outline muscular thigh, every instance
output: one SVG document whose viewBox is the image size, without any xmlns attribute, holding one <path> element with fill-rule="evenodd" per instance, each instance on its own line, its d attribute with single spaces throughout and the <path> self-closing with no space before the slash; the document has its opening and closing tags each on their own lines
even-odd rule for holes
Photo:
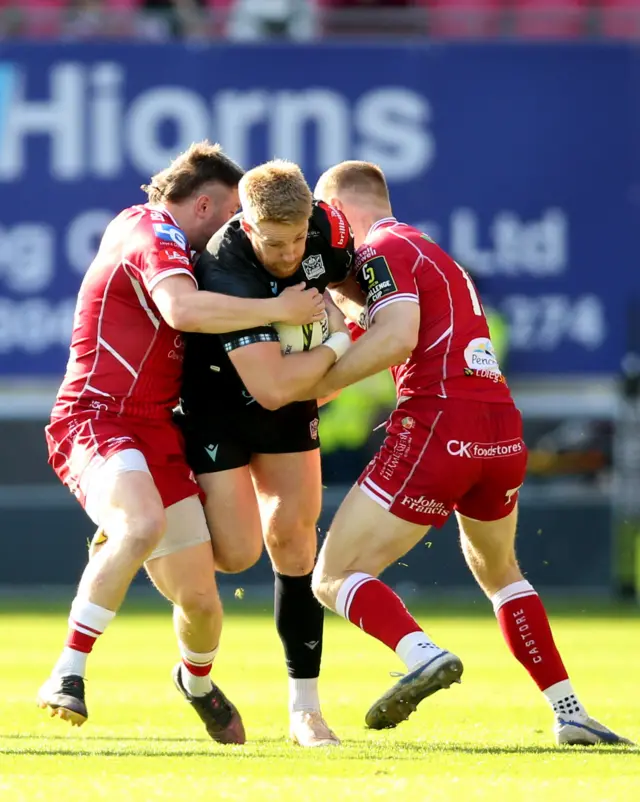
<svg viewBox="0 0 640 802">
<path fill-rule="evenodd" d="M 307 575 L 313 568 L 317 550 L 317 520 L 320 514 L 322 487 L 319 449 L 311 451 L 287 454 L 256 454 L 252 460 L 251 468 L 259 500 L 266 546 L 276 571 L 293 576 Z"/>
<path fill-rule="evenodd" d="M 427 526 L 412 523 L 399 518 L 382 506 L 356 485 L 351 490 L 340 506 L 332 522 L 319 556 L 318 569 L 324 576 L 340 578 L 347 573 L 360 571 L 377 576 L 386 568 L 413 548 L 429 530 Z"/>
<path fill-rule="evenodd" d="M 262 550 L 262 528 L 257 499 L 249 466 L 198 475 L 198 481 L 206 497 L 204 508 L 213 547 L 213 552 L 217 569 L 223 572 L 236 573 L 251 567 L 258 559 Z"/>
<path fill-rule="evenodd" d="M 159 535 L 165 528 L 166 521 L 161 497 L 152 477 L 143 454 L 135 449 L 128 449 L 114 453 L 105 460 L 94 460 L 82 475 L 84 504 L 87 513 L 103 532 L 107 532 L 112 541 L 133 533 L 156 529 Z M 106 536 L 102 534 L 102 541 L 106 540 Z"/>
<path fill-rule="evenodd" d="M 296 453 L 266 454 L 257 454 L 252 457 L 251 469 L 259 501 L 265 529 L 277 525 L 288 527 L 292 525 L 315 528 L 321 509 L 322 490 L 320 453 L 318 449 Z"/>
</svg>

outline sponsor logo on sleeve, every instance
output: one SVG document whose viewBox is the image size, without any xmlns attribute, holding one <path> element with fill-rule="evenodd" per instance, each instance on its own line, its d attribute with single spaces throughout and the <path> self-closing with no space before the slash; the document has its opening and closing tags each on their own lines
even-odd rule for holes
<svg viewBox="0 0 640 802">
<path fill-rule="evenodd" d="M 346 218 L 343 213 L 331 206 L 321 201 L 318 205 L 326 212 L 331 230 L 331 246 L 337 248 L 345 248 L 349 240 L 350 230 Z"/>
<path fill-rule="evenodd" d="M 375 248 L 369 245 L 363 245 L 355 252 L 355 269 L 359 271 L 363 264 L 377 256 L 378 254 Z"/>
<path fill-rule="evenodd" d="M 370 307 L 382 298 L 397 292 L 397 286 L 393 277 L 386 259 L 383 255 L 379 255 L 364 264 L 358 274 L 359 281 L 366 296 L 366 303 Z"/>
<path fill-rule="evenodd" d="M 154 223 L 153 228 L 156 238 L 164 243 L 172 243 L 185 251 L 187 250 L 187 239 L 185 234 L 179 228 L 167 223 Z"/>
<path fill-rule="evenodd" d="M 169 260 L 180 263 L 180 264 L 191 265 L 191 259 L 183 253 L 174 250 L 166 251 L 166 255 Z"/>
</svg>

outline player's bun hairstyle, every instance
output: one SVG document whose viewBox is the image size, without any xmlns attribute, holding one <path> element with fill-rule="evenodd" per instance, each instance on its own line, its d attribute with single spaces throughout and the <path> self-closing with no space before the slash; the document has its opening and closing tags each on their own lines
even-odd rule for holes
<svg viewBox="0 0 640 802">
<path fill-rule="evenodd" d="M 206 184 L 217 182 L 231 188 L 237 186 L 244 173 L 241 167 L 225 154 L 219 144 L 212 144 L 207 140 L 191 144 L 188 150 L 181 154 L 166 168 L 153 176 L 148 184 L 140 187 L 147 193 L 150 203 L 160 203 L 164 201 L 177 202 L 185 200 Z"/>
<path fill-rule="evenodd" d="M 316 186 L 316 196 L 326 201 L 332 195 L 337 195 L 344 192 L 352 192 L 361 196 L 373 195 L 378 201 L 390 202 L 388 187 L 383 171 L 378 165 L 369 162 L 352 160 L 342 162 L 330 168 L 321 175 Z"/>
<path fill-rule="evenodd" d="M 239 194 L 242 207 L 246 220 L 251 224 L 259 224 L 264 222 L 281 223 L 295 223 L 311 217 L 313 196 L 301 170 L 297 164 L 284 160 L 272 160 L 249 170 L 242 178 L 239 185 Z"/>
</svg>

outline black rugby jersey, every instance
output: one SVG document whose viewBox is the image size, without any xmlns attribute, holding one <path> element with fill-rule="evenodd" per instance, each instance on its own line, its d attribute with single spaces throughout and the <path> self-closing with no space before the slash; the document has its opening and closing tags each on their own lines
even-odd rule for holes
<svg viewBox="0 0 640 802">
<path fill-rule="evenodd" d="M 214 235 L 195 266 L 195 273 L 200 289 L 243 298 L 268 298 L 278 294 L 288 287 L 302 282 L 322 293 L 329 286 L 342 283 L 350 273 L 354 252 L 353 237 L 346 219 L 342 213 L 322 202 L 314 201 L 303 259 L 299 268 L 291 277 L 281 279 L 268 272 L 257 259 L 247 235 L 241 225 L 243 214 L 237 215 Z M 279 341 L 274 326 L 264 326 L 218 335 L 187 333 L 180 409 L 182 413 L 208 417 L 227 410 L 231 407 L 256 406 L 228 357 L 228 352 L 242 346 L 262 341 Z"/>
</svg>

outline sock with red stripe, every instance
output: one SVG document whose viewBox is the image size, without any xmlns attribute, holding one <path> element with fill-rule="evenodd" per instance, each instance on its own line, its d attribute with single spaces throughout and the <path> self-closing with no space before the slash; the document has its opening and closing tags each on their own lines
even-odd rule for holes
<svg viewBox="0 0 640 802">
<path fill-rule="evenodd" d="M 401 599 L 387 586 L 375 577 L 361 572 L 350 574 L 345 580 L 339 590 L 336 601 L 336 612 L 396 652 L 410 671 L 418 665 L 443 652 L 423 631 L 410 614 Z"/>
<path fill-rule="evenodd" d="M 213 662 L 217 652 L 217 647 L 209 652 L 201 653 L 193 652 L 183 643 L 179 641 L 179 648 L 182 660 L 181 673 L 181 677 L 182 683 L 186 691 L 192 696 L 204 696 L 211 691 L 213 686 L 210 674 Z"/>
<path fill-rule="evenodd" d="M 52 676 L 60 676 L 77 675 L 85 678 L 87 659 L 98 636 L 102 634 L 115 615 L 115 612 L 76 597 L 72 604 L 69 619 L 69 629 L 67 639 L 62 653 L 52 672 Z"/>
<path fill-rule="evenodd" d="M 556 646 L 546 612 L 538 594 L 528 581 L 522 580 L 507 586 L 496 593 L 491 599 L 502 634 L 511 652 L 528 672 L 551 706 L 557 717 L 584 720 L 588 715 L 572 688 L 566 669 Z"/>
</svg>

